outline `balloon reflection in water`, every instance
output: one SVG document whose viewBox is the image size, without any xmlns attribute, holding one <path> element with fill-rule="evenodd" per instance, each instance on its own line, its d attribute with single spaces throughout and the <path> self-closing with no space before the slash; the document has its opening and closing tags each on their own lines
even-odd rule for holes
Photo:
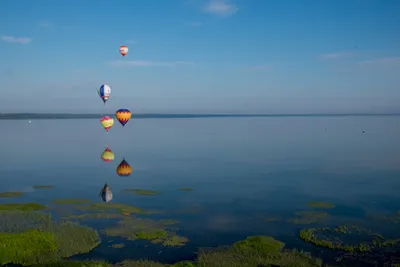
<svg viewBox="0 0 400 267">
<path fill-rule="evenodd" d="M 101 190 L 99 195 L 103 201 L 104 202 L 108 203 L 109 202 L 112 200 L 113 196 L 111 189 L 107 184 L 107 182 Z"/>
<path fill-rule="evenodd" d="M 107 147 L 101 155 L 101 159 L 106 162 L 110 162 L 114 160 L 115 157 L 113 152 Z"/>
<path fill-rule="evenodd" d="M 116 169 L 116 173 L 120 176 L 130 176 L 132 172 L 132 168 L 129 164 L 125 159 L 123 159 Z"/>
</svg>

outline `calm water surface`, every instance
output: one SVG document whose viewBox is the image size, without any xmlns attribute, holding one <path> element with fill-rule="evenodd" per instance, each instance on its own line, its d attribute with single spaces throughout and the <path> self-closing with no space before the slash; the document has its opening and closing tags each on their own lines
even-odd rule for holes
<svg viewBox="0 0 400 267">
<path fill-rule="evenodd" d="M 134 205 L 141 208 L 160 209 L 168 212 L 160 217 L 180 219 L 181 223 L 179 234 L 187 236 L 190 242 L 183 248 L 160 248 L 145 242 L 126 242 L 127 247 L 122 249 L 109 248 L 107 242 L 82 258 L 117 260 L 124 258 L 138 258 L 145 257 L 166 262 L 193 257 L 197 248 L 230 244 L 249 235 L 267 234 L 284 241 L 288 247 L 297 247 L 318 253 L 315 249 L 298 239 L 299 230 L 308 226 L 285 223 L 264 222 L 263 218 L 266 214 L 276 216 L 292 216 L 295 211 L 307 209 L 307 201 L 327 201 L 337 205 L 332 214 L 354 220 L 363 220 L 368 212 L 382 212 L 393 213 L 400 209 L 400 117 L 383 117 L 372 117 L 201 118 L 193 119 L 133 119 L 123 128 L 117 123 L 107 134 L 100 125 L 99 120 L 35 120 L 29 124 L 26 120 L 2 121 L 0 131 L 0 191 L 24 191 L 26 196 L 16 199 L 0 199 L 1 203 L 33 201 L 48 204 L 54 198 L 86 198 L 99 202 L 98 193 L 106 181 L 114 192 L 113 202 Z M 120 189 L 135 188 L 159 190 L 163 193 L 156 196 L 142 196 L 121 194 Z M 133 167 L 133 174 L 128 177 L 119 177 L 114 170 L 123 158 Z M 114 162 L 103 162 L 100 157 L 107 145 L 115 154 Z M 35 191 L 30 187 L 39 184 L 54 185 L 55 189 Z M 175 211 L 197 209 L 198 214 L 186 214 Z M 196 189 L 190 192 L 179 191 L 182 186 Z"/>
</svg>

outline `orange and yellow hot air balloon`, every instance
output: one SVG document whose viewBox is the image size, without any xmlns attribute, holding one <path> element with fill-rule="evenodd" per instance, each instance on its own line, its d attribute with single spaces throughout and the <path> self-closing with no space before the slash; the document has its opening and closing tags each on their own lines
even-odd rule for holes
<svg viewBox="0 0 400 267">
<path fill-rule="evenodd" d="M 132 168 L 124 158 L 118 166 L 116 170 L 116 172 L 119 176 L 123 177 L 124 176 L 130 176 L 132 172 Z"/>
<path fill-rule="evenodd" d="M 101 156 L 101 159 L 106 162 L 110 162 L 114 160 L 115 157 L 113 152 L 107 147 L 104 151 Z"/>
<path fill-rule="evenodd" d="M 121 124 L 124 127 L 126 123 L 130 120 L 131 116 L 131 112 L 127 109 L 120 109 L 116 111 L 116 115 L 115 113 L 117 119 Z"/>
<path fill-rule="evenodd" d="M 100 121 L 102 126 L 104 127 L 107 132 L 108 132 L 109 129 L 113 126 L 114 122 L 114 121 L 111 117 L 107 116 L 103 116 L 105 117 L 102 117 Z"/>
<path fill-rule="evenodd" d="M 126 46 L 120 46 L 119 51 L 122 56 L 125 56 L 128 52 L 128 47 Z"/>
</svg>

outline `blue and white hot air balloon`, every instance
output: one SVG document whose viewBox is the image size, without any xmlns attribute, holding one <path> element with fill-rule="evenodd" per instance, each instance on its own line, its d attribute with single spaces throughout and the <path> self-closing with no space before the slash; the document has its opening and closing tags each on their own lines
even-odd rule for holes
<svg viewBox="0 0 400 267">
<path fill-rule="evenodd" d="M 103 101 L 104 103 L 104 105 L 109 98 L 111 94 L 111 87 L 109 85 L 103 84 L 103 86 L 102 84 L 98 90 L 98 94 Z"/>
<path fill-rule="evenodd" d="M 107 182 L 101 190 L 99 195 L 102 200 L 107 203 L 111 201 L 113 197 L 113 195 L 111 189 L 107 184 Z"/>
</svg>

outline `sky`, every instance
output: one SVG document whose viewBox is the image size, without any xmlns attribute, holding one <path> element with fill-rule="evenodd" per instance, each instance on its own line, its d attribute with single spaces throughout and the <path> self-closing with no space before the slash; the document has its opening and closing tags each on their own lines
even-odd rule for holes
<svg viewBox="0 0 400 267">
<path fill-rule="evenodd" d="M 400 1 L 396 0 L 282 0 L 278 1 L 256 0 L 130 0 L 108 1 L 89 0 L 49 1 L 0 0 L 0 112 L 112 112 L 120 108 L 128 108 L 134 113 L 373 113 L 400 112 Z M 112 89 L 111 99 L 104 106 L 96 91 L 102 84 L 108 84 Z M 117 52 L 121 45 L 129 46 L 129 52 L 124 58 Z"/>
</svg>

